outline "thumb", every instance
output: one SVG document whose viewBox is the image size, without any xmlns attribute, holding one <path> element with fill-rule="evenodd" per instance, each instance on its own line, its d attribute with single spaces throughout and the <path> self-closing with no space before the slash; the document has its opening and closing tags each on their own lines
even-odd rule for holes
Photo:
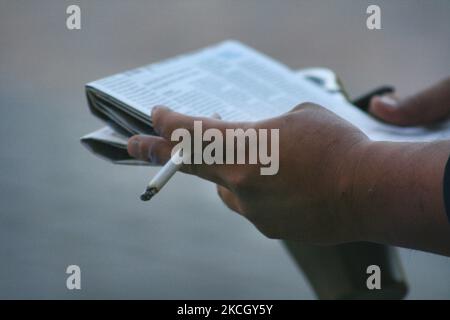
<svg viewBox="0 0 450 320">
<path fill-rule="evenodd" d="M 406 123 L 412 119 L 405 114 L 405 105 L 400 102 L 399 99 L 394 96 L 390 95 L 385 95 L 383 96 L 376 96 L 371 99 L 369 107 L 369 113 L 378 118 L 388 123 L 399 125 L 407 125 Z"/>
<path fill-rule="evenodd" d="M 427 125 L 442 120 L 448 116 L 450 112 L 450 81 L 446 80 L 420 93 L 405 99 L 401 100 L 392 95 L 378 96 L 373 98 L 370 103 L 369 112 L 376 117 L 388 123 L 401 126 Z"/>
</svg>

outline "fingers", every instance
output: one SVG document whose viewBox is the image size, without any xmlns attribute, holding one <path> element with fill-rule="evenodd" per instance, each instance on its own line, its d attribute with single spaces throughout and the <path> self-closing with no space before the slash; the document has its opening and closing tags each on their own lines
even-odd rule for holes
<svg viewBox="0 0 450 320">
<path fill-rule="evenodd" d="M 193 117 L 189 116 L 173 111 L 166 107 L 162 106 L 158 106 L 153 108 L 151 116 L 154 130 L 162 137 L 168 140 L 171 140 L 171 136 L 173 131 L 179 128 L 183 128 L 188 130 L 191 134 L 194 130 L 194 121 L 202 121 L 202 127 L 204 130 L 210 128 L 215 128 L 223 131 L 227 125 L 227 123 L 216 118 L 197 117 Z M 230 124 L 227 126 L 230 127 Z"/>
<path fill-rule="evenodd" d="M 131 137 L 128 141 L 127 149 L 129 154 L 133 157 L 141 160 L 148 161 L 154 164 L 161 165 L 165 163 L 170 159 L 171 155 L 172 145 L 166 140 L 160 137 L 155 136 L 138 135 Z"/>
<path fill-rule="evenodd" d="M 450 78 L 436 85 L 435 86 L 409 98 L 402 100 L 390 95 L 378 97 L 374 97 L 370 103 L 369 112 L 378 118 L 386 122 L 396 125 L 402 126 L 425 125 L 433 123 L 444 119 L 450 115 Z"/>
<path fill-rule="evenodd" d="M 130 156 L 141 160 L 148 161 L 156 165 L 163 165 L 170 160 L 173 147 L 171 143 L 162 137 L 142 135 L 135 135 L 128 140 L 127 150 Z M 180 171 L 197 176 L 215 183 L 225 185 L 224 176 L 227 176 L 225 168 L 219 165 L 193 164 L 183 164 Z"/>
<path fill-rule="evenodd" d="M 233 193 L 228 189 L 220 185 L 217 185 L 217 190 L 218 194 L 221 199 L 227 206 L 227 207 L 236 212 L 242 214 L 242 212 L 239 204 L 239 200 L 235 194 Z"/>
<path fill-rule="evenodd" d="M 234 122 L 227 122 L 220 120 L 220 116 L 214 113 L 213 118 L 201 117 L 193 117 L 175 112 L 164 106 L 158 106 L 153 108 L 151 117 L 154 130 L 169 143 L 176 144 L 171 141 L 171 137 L 174 130 L 182 128 L 188 130 L 192 139 L 196 139 L 196 135 L 194 131 L 195 121 L 201 121 L 201 130 L 202 132 L 208 129 L 217 129 L 224 134 L 227 128 L 240 128 L 244 126 L 244 123 Z M 229 167 L 219 164 L 208 164 L 203 163 L 199 164 L 183 164 L 181 171 L 192 174 L 221 185 L 227 185 L 227 179 L 230 170 Z M 203 144 L 204 140 L 199 142 Z"/>
</svg>

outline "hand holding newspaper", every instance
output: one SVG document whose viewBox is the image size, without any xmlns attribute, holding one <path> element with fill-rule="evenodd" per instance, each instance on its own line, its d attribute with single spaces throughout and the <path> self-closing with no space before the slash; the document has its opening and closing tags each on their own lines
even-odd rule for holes
<svg viewBox="0 0 450 320">
<path fill-rule="evenodd" d="M 127 154 L 127 142 L 131 134 L 122 133 L 115 130 L 109 126 L 105 126 L 81 138 L 82 143 L 95 154 L 100 157 L 110 161 L 116 164 L 131 165 L 150 165 L 150 163 L 133 158 Z M 301 79 L 305 79 L 308 81 L 313 83 L 332 95 L 337 99 L 344 100 L 346 99 L 346 95 L 340 87 L 337 79 L 334 73 L 330 70 L 322 68 L 312 68 L 295 72 L 295 75 Z"/>
<path fill-rule="evenodd" d="M 196 116 L 210 116 L 215 113 L 229 121 L 253 121 L 273 117 L 286 112 L 302 102 L 311 102 L 321 105 L 355 125 L 374 140 L 401 141 L 424 141 L 442 139 L 450 137 L 450 123 L 446 122 L 435 128 L 414 127 L 410 128 L 401 128 L 382 123 L 355 107 L 334 90 L 327 90 L 327 86 L 333 86 L 333 81 L 326 82 L 318 76 L 319 84 L 308 79 L 308 72 L 301 72 L 297 74 L 279 62 L 236 41 L 226 41 L 217 45 L 189 54 L 121 73 L 89 83 L 86 87 L 89 106 L 93 114 L 106 122 L 108 126 L 98 130 L 81 138 L 82 143 L 95 154 L 116 163 L 123 164 L 145 165 L 150 163 L 133 159 L 128 154 L 126 148 L 127 139 L 133 134 L 154 134 L 150 115 L 152 106 L 165 105 L 178 112 Z"/>
</svg>

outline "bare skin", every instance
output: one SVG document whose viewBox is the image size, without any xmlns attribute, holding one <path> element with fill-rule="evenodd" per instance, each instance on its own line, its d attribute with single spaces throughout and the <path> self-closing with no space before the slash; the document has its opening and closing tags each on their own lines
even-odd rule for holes
<svg viewBox="0 0 450 320">
<path fill-rule="evenodd" d="M 154 108 L 152 115 L 154 127 L 160 136 L 135 136 L 129 139 L 128 150 L 131 156 L 142 159 L 148 159 L 157 164 L 163 164 L 168 160 L 174 143 L 170 141 L 171 131 L 181 127 L 192 130 L 194 120 L 202 120 L 204 129 L 215 128 L 223 131 L 227 128 L 280 128 L 280 168 L 277 175 L 271 176 L 260 175 L 259 165 L 183 165 L 182 171 L 216 183 L 219 196 L 228 207 L 250 220 L 262 233 L 271 238 L 289 239 L 318 244 L 333 244 L 355 241 L 370 241 L 434 252 L 450 256 L 450 225 L 445 211 L 442 185 L 444 169 L 450 154 L 450 141 L 423 143 L 372 142 L 357 128 L 320 106 L 309 104 L 302 104 L 285 114 L 275 118 L 253 123 L 234 123 L 208 118 L 195 118 L 176 113 L 165 107 Z M 447 118 L 450 114 L 450 78 L 413 97 L 401 100 L 394 97 L 374 98 L 369 111 L 383 121 L 402 126 L 428 124 Z"/>
</svg>

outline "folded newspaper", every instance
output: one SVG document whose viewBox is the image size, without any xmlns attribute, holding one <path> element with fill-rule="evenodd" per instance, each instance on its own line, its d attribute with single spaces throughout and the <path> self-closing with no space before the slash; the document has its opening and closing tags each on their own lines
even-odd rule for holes
<svg viewBox="0 0 450 320">
<path fill-rule="evenodd" d="M 128 154 L 126 148 L 127 139 L 134 134 L 155 134 L 152 128 L 151 110 L 154 105 L 166 105 L 175 111 L 195 116 L 211 116 L 218 113 L 223 120 L 235 121 L 254 121 L 272 117 L 286 112 L 302 102 L 311 102 L 321 105 L 357 126 L 373 140 L 402 141 L 425 141 L 450 138 L 450 122 L 446 122 L 432 128 L 428 127 L 402 128 L 385 124 L 373 118 L 350 103 L 342 92 L 334 73 L 325 69 L 309 69 L 296 72 L 279 62 L 237 41 L 226 41 L 202 50 L 107 77 L 87 84 L 86 93 L 90 110 L 96 116 L 108 125 L 81 138 L 81 143 L 98 156 L 118 164 L 148 165 L 148 162 L 132 159 Z"/>
</svg>

